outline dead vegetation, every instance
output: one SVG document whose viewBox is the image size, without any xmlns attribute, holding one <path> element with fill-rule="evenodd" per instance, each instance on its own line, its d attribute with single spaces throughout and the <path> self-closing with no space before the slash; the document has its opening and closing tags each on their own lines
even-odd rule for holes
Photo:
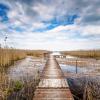
<svg viewBox="0 0 100 100">
<path fill-rule="evenodd" d="M 40 80 L 40 73 L 37 71 L 35 75 L 35 77 L 31 78 L 30 79 L 27 75 L 27 78 L 23 78 L 20 80 L 15 80 L 17 81 L 12 80 L 9 78 L 8 77 L 5 73 L 4 71 L 4 73 L 0 73 L 0 100 L 32 100 L 33 96 L 34 96 L 34 92 L 36 88 L 36 87 L 38 84 Z"/>
<path fill-rule="evenodd" d="M 65 51 L 61 52 L 62 54 L 67 55 L 75 56 L 83 58 L 91 58 L 100 59 L 100 50 L 82 50 L 78 51 Z"/>
<path fill-rule="evenodd" d="M 40 75 L 39 71 L 34 71 L 36 72 L 34 77 L 31 78 L 31 80 L 29 76 L 27 76 L 25 80 L 25 78 L 20 79 L 22 80 L 17 80 L 15 81 L 9 78 L 6 73 L 6 70 L 9 66 L 14 64 L 15 62 L 15 61 L 23 59 L 27 57 L 28 56 L 32 56 L 38 58 L 36 57 L 40 58 L 45 56 L 43 55 L 48 53 L 48 51 L 42 50 L 26 50 L 14 49 L 4 48 L 0 48 L 0 100 L 31 100 L 34 94 L 35 89 L 39 82 L 40 78 L 40 76 L 38 75 Z"/>
<path fill-rule="evenodd" d="M 24 50 L 8 49 L 4 49 L 0 48 L 0 67 L 5 67 L 10 65 L 14 63 L 14 61 L 16 61 L 22 59 L 26 57 L 26 54 Z"/>
<path fill-rule="evenodd" d="M 87 76 L 81 77 L 83 76 L 79 77 L 69 77 L 68 80 L 69 85 L 72 93 L 75 99 L 76 100 L 100 100 L 100 77 L 98 76 L 93 77 Z"/>
<path fill-rule="evenodd" d="M 45 56 L 43 55 L 48 53 L 48 51 L 42 50 L 25 50 L 13 49 L 9 49 L 5 48 L 7 49 L 1 48 L 0 49 L 0 69 L 2 67 L 6 67 L 14 63 L 14 61 L 15 61 L 25 58 L 27 56 L 41 57 L 43 57 Z"/>
</svg>

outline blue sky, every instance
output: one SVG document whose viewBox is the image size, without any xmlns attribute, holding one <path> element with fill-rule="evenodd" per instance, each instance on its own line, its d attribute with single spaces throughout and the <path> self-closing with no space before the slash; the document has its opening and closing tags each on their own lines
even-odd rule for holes
<svg viewBox="0 0 100 100">
<path fill-rule="evenodd" d="M 57 50 L 67 50 L 88 49 L 100 49 L 100 18 L 100 0 L 0 0 L 0 43 L 3 47 L 4 45 L 4 39 L 6 36 L 8 37 L 7 42 L 8 47 L 12 47 L 24 49 L 36 49 Z"/>
</svg>

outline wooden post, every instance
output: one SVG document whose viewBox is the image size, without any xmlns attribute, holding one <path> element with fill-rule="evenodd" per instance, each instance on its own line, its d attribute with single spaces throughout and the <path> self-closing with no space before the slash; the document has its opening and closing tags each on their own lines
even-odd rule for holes
<svg viewBox="0 0 100 100">
<path fill-rule="evenodd" d="M 76 75 L 78 73 L 77 66 L 77 58 L 76 61 Z"/>
</svg>

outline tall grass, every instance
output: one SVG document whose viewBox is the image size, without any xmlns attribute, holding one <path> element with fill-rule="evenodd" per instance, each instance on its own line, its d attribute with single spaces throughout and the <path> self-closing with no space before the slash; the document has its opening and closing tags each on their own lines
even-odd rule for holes
<svg viewBox="0 0 100 100">
<path fill-rule="evenodd" d="M 92 76 L 79 76 L 73 77 L 74 76 L 70 77 L 67 79 L 72 93 L 75 99 L 76 100 L 100 100 L 100 77 L 98 76 L 90 77 Z"/>
<path fill-rule="evenodd" d="M 100 59 L 100 50 L 82 50 L 78 51 L 66 51 L 60 52 L 65 55 L 70 55 L 84 58 L 91 58 Z"/>
<path fill-rule="evenodd" d="M 24 79 L 23 77 L 21 80 L 17 80 L 15 81 L 9 78 L 6 73 L 0 73 L 0 100 L 32 100 L 33 96 L 34 96 L 34 92 L 36 88 L 36 87 L 38 84 L 40 80 L 40 74 L 37 70 L 35 73 L 35 76 L 31 78 L 28 76 Z"/>
<path fill-rule="evenodd" d="M 15 81 L 9 78 L 5 72 L 5 69 L 16 61 L 24 58 L 27 56 L 42 57 L 44 57 L 44 54 L 48 52 L 47 51 L 41 50 L 24 50 L 14 49 L 4 48 L 0 48 L 0 100 L 32 100 L 36 86 L 38 85 L 40 78 L 39 74 L 40 76 L 40 74 L 36 69 L 35 73 L 36 71 L 34 78 L 33 76 L 31 80 L 29 76 L 28 75 L 26 79 L 22 78 L 21 80 Z"/>
<path fill-rule="evenodd" d="M 42 58 L 47 56 L 49 52 L 50 51 L 42 50 L 27 50 L 26 53 L 27 51 L 27 55 L 35 57 L 41 57 L 39 58 L 43 57 Z"/>
<path fill-rule="evenodd" d="M 7 49 L 1 48 L 0 49 L 0 68 L 3 67 L 1 68 L 6 67 L 14 63 L 14 61 L 15 61 L 25 58 L 27 56 L 41 57 L 43 57 L 45 56 L 43 55 L 48 53 L 48 51 L 42 50 L 23 50 L 15 49 L 11 49 L 5 48 Z"/>
<path fill-rule="evenodd" d="M 87 79 L 86 82 L 84 89 L 83 100 L 100 100 L 100 76 L 99 78 L 97 77 L 93 78 L 92 76 L 92 79 L 90 78 Z"/>
<path fill-rule="evenodd" d="M 5 48 L 7 49 L 1 48 L 0 49 L 0 67 L 5 67 L 10 65 L 14 63 L 14 61 L 25 58 L 26 56 L 26 52 L 24 50 L 10 49 Z"/>
</svg>

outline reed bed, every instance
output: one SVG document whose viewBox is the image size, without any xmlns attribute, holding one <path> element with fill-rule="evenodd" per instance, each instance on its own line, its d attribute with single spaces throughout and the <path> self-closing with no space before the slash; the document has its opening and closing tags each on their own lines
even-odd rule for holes
<svg viewBox="0 0 100 100">
<path fill-rule="evenodd" d="M 16 61 L 24 58 L 27 56 L 41 57 L 43 57 L 45 56 L 43 55 L 48 53 L 48 51 L 42 50 L 23 50 L 15 49 L 11 49 L 5 48 L 7 49 L 1 48 L 0 49 L 0 68 L 3 67 L 1 68 L 6 67 L 12 64 Z"/>
<path fill-rule="evenodd" d="M 78 51 L 66 51 L 60 52 L 65 55 L 70 55 L 79 57 L 84 58 L 91 58 L 100 59 L 100 50 L 82 50 Z"/>
<path fill-rule="evenodd" d="M 40 74 L 38 70 L 35 70 L 34 74 L 34 78 L 33 76 L 31 79 L 29 74 L 26 78 L 22 77 L 21 80 L 17 80 L 15 81 L 11 79 L 9 78 L 11 77 L 7 76 L 6 70 L 10 65 L 14 64 L 15 61 L 23 59 L 27 57 L 28 56 L 34 56 L 31 58 L 36 57 L 37 59 L 37 57 L 41 58 L 39 57 L 44 57 L 44 55 L 48 53 L 48 51 L 42 50 L 24 50 L 14 49 L 4 48 L 0 48 L 0 100 L 32 100 L 32 97 L 33 99 L 35 89 L 39 82 L 40 78 L 39 74 L 40 76 Z"/>
<path fill-rule="evenodd" d="M 27 55 L 40 58 L 47 57 L 49 53 L 49 51 L 43 50 L 28 50 L 26 51 Z"/>
<path fill-rule="evenodd" d="M 95 77 L 91 76 L 93 77 L 89 76 L 82 76 L 84 77 L 80 76 L 82 77 L 79 76 L 77 77 L 69 77 L 68 80 L 69 85 L 72 93 L 75 99 L 76 100 L 100 100 L 100 77 L 98 76 L 93 76 Z"/>
<path fill-rule="evenodd" d="M 5 67 L 10 65 L 14 63 L 14 61 L 16 61 L 22 59 L 26 57 L 26 52 L 24 50 L 10 49 L 6 49 L 0 48 L 0 67 Z"/>
<path fill-rule="evenodd" d="M 22 80 L 16 80 L 16 81 L 11 79 L 7 76 L 8 75 L 4 73 L 0 73 L 0 100 L 32 100 L 33 96 L 34 96 L 34 92 L 36 88 L 36 87 L 38 84 L 40 80 L 40 73 L 37 71 L 36 70 L 35 76 L 31 78 L 27 75 L 27 77 L 25 78 L 20 79 Z"/>
</svg>

